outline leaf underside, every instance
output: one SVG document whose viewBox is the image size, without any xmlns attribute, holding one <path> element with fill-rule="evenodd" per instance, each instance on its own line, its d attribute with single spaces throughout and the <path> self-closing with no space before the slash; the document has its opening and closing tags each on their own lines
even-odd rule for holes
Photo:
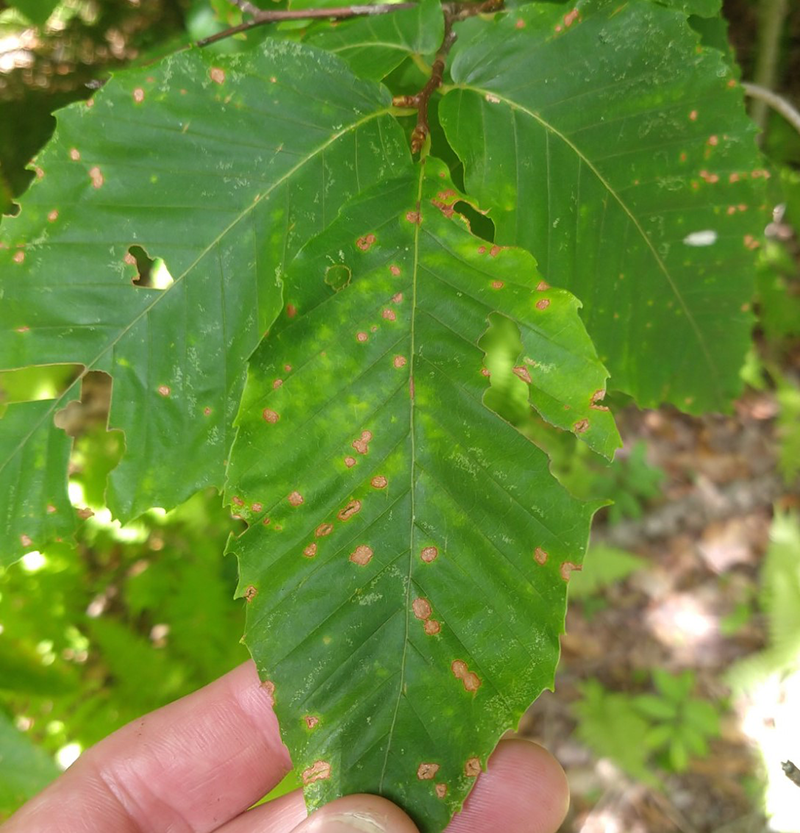
<svg viewBox="0 0 800 833">
<path fill-rule="evenodd" d="M 157 68 L 129 71 L 110 81 L 90 104 L 76 104 L 61 113 L 56 137 L 36 161 L 39 180 L 29 191 L 19 218 L 5 222 L 0 233 L 0 269 L 3 297 L 0 307 L 0 369 L 67 361 L 112 374 L 114 381 L 110 426 L 124 429 L 128 451 L 109 479 L 108 503 L 115 516 L 126 521 L 152 506 L 173 507 L 204 486 L 221 486 L 247 359 L 281 308 L 281 273 L 300 245 L 326 226 L 347 198 L 396 171 L 410 157 L 401 130 L 385 110 L 391 101 L 385 88 L 359 80 L 338 59 L 310 47 L 272 41 L 247 59 L 190 52 L 168 58 Z M 66 459 L 72 440 L 52 426 L 53 414 L 77 395 L 78 380 L 60 397 L 44 405 L 10 405 L 0 436 L 0 493 L 14 497 L 4 503 L 0 563 L 10 563 L 26 549 L 42 547 L 55 524 L 60 535 L 68 535 L 75 524 L 66 495 Z M 132 285 L 137 275 L 131 244 L 165 260 L 175 282 L 163 290 Z M 38 472 L 36 491 L 16 490 L 19 472 L 34 463 Z M 32 413 L 27 434 L 4 428 L 28 420 L 17 409 Z"/>
<path fill-rule="evenodd" d="M 438 111 L 450 143 L 464 162 L 467 191 L 490 211 L 500 243 L 523 246 L 536 255 L 545 278 L 580 297 L 587 328 L 611 374 L 610 387 L 631 393 L 642 407 L 670 402 L 687 411 L 727 410 L 742 384 L 738 373 L 750 340 L 755 249 L 766 221 L 763 186 L 767 175 L 754 144 L 755 129 L 743 113 L 741 90 L 719 51 L 700 47 L 683 14 L 651 3 L 587 0 L 569 8 L 544 3 L 525 6 L 492 23 L 470 21 L 457 45 L 451 71 L 455 86 L 445 96 Z"/>
<path fill-rule="evenodd" d="M 576 300 L 564 291 L 544 287 L 530 254 L 492 246 L 472 236 L 451 206 L 460 198 L 440 161 L 430 158 L 416 170 L 351 202 L 327 231 L 301 251 L 287 275 L 286 296 L 296 311 L 292 319 L 281 317 L 251 360 L 231 461 L 227 497 L 251 526 L 228 546 L 240 560 L 239 594 L 249 600 L 245 641 L 274 693 L 276 711 L 312 808 L 344 792 L 376 792 L 398 801 L 425 831 L 440 831 L 458 809 L 503 730 L 515 727 L 526 706 L 554 679 L 569 571 L 579 568 L 594 507 L 573 500 L 550 474 L 546 455 L 483 405 L 488 384 L 480 341 L 494 312 L 518 324 L 524 349 L 518 365 L 529 380 L 532 403 L 553 404 L 601 447 L 617 443 L 612 417 L 596 403 L 605 375 L 578 318 Z"/>
</svg>

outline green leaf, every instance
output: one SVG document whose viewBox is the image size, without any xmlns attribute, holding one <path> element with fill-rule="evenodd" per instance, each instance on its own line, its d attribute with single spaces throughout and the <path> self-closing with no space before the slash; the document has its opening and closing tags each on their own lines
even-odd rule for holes
<svg viewBox="0 0 800 833">
<path fill-rule="evenodd" d="M 672 771 L 678 773 L 682 773 L 688 768 L 689 760 L 689 754 L 685 744 L 681 738 L 677 737 L 673 737 L 669 747 L 669 761 Z"/>
<path fill-rule="evenodd" d="M 631 701 L 633 706 L 646 717 L 653 718 L 657 720 L 674 720 L 677 715 L 677 707 L 675 703 L 665 698 L 654 695 L 643 694 L 632 698 Z"/>
<path fill-rule="evenodd" d="M 402 10 L 385 15 L 365 17 L 332 25 L 327 23 L 312 31 L 306 42 L 325 49 L 345 60 L 359 77 L 380 80 L 384 78 L 397 67 L 410 55 L 419 56 L 437 52 L 443 37 L 443 16 L 440 0 L 422 0 L 415 9 Z"/>
<path fill-rule="evenodd" d="M 683 721 L 686 726 L 704 735 L 713 736 L 718 736 L 720 731 L 719 713 L 712 703 L 704 700 L 692 699 L 686 702 L 683 707 Z"/>
<path fill-rule="evenodd" d="M 42 789 L 59 774 L 59 769 L 51 758 L 35 746 L 28 737 L 18 731 L 6 715 L 0 710 L 0 819 L 14 811 L 26 800 L 30 798 Z"/>
<path fill-rule="evenodd" d="M 584 570 L 571 581 L 569 591 L 570 599 L 584 599 L 596 594 L 606 586 L 622 581 L 634 572 L 644 567 L 647 563 L 645 559 L 613 547 L 599 544 L 590 546 L 584 566 Z"/>
<path fill-rule="evenodd" d="M 670 723 L 661 723 L 656 725 L 644 735 L 643 741 L 648 750 L 657 750 L 668 745 L 674 733 L 675 729 L 674 725 Z"/>
<path fill-rule="evenodd" d="M 690 695 L 695 683 L 694 673 L 688 670 L 678 674 L 673 674 L 655 666 L 652 671 L 654 685 L 659 692 L 674 703 L 684 703 Z"/>
<path fill-rule="evenodd" d="M 461 199 L 440 161 L 430 158 L 417 169 L 354 200 L 325 233 L 302 249 L 287 275 L 286 299 L 298 309 L 295 319 L 279 319 L 252 359 L 231 457 L 228 498 L 251 527 L 228 546 L 241 562 L 238 594 L 249 600 L 245 640 L 263 677 L 273 683 L 276 710 L 311 807 L 347 792 L 383 793 L 412 813 L 424 833 L 442 830 L 461 804 L 497 740 L 553 678 L 569 573 L 579 568 L 594 507 L 572 499 L 550 474 L 547 456 L 482 404 L 490 381 L 484 373 L 481 340 L 493 313 L 508 317 L 518 326 L 525 354 L 518 359 L 534 405 L 605 450 L 617 442 L 610 413 L 592 408 L 605 377 L 567 292 L 543 287 L 532 256 L 522 250 L 498 248 L 472 236 L 452 206 Z M 338 292 L 326 279 L 336 269 Z M 340 269 L 351 271 L 343 284 Z"/>
<path fill-rule="evenodd" d="M 128 451 L 109 479 L 108 503 L 116 516 L 127 520 L 153 505 L 172 507 L 203 486 L 221 484 L 248 357 L 281 308 L 281 275 L 291 257 L 308 238 L 326 227 L 346 199 L 407 163 L 408 150 L 400 128 L 388 114 L 390 94 L 378 85 L 357 80 L 343 62 L 319 50 L 285 42 L 268 42 L 255 53 L 237 57 L 216 56 L 192 50 L 170 57 L 158 66 L 118 74 L 88 105 L 73 105 L 62 112 L 54 140 L 37 160 L 40 181 L 29 191 L 19 218 L 5 222 L 0 231 L 0 328 L 0 369 L 69 361 L 114 375 L 110 426 L 124 429 Z M 0 434 L 0 482 L 7 489 L 21 470 L 37 480 L 37 489 L 24 490 L 24 523 L 0 539 L 4 563 L 19 554 L 21 533 L 39 546 L 57 517 L 45 515 L 48 501 L 58 509 L 59 535 L 72 526 L 60 517 L 66 500 L 64 459 L 70 442 L 51 427 L 53 412 L 75 396 L 76 383 L 52 403 L 9 407 Z M 131 285 L 136 272 L 129 249 L 133 244 L 164 260 L 174 281 L 163 289 Z"/>
<path fill-rule="evenodd" d="M 41 27 L 45 24 L 52 13 L 58 5 L 58 0 L 10 0 L 7 5 L 18 10 L 33 23 L 37 26 Z"/>
<path fill-rule="evenodd" d="M 584 0 L 570 9 L 545 3 L 522 7 L 493 24 L 472 25 L 456 47 L 451 72 L 454 83 L 439 107 L 447 138 L 465 164 L 467 191 L 492 212 L 497 242 L 524 246 L 535 254 L 548 281 L 571 290 L 584 302 L 584 322 L 611 374 L 611 386 L 633 394 L 642 407 L 668 401 L 693 412 L 726 408 L 741 387 L 738 372 L 750 341 L 754 251 L 765 223 L 763 185 L 766 176 L 753 142 L 754 128 L 743 112 L 741 90 L 718 50 L 701 47 L 682 13 L 644 2 L 620 4 L 611 0 Z"/>
</svg>

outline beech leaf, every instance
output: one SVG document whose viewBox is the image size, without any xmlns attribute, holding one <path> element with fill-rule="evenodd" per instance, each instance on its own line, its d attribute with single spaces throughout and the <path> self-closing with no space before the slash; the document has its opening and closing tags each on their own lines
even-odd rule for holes
<svg viewBox="0 0 800 833">
<path fill-rule="evenodd" d="M 416 169 L 351 201 L 329 228 L 300 251 L 286 277 L 286 295 L 295 317 L 280 317 L 251 360 L 229 470 L 227 499 L 250 527 L 228 545 L 241 565 L 238 594 L 248 601 L 245 641 L 274 696 L 276 711 L 311 808 L 347 792 L 381 793 L 405 807 L 425 833 L 442 830 L 462 803 L 502 732 L 515 727 L 526 707 L 553 681 L 570 572 L 580 566 L 595 506 L 574 500 L 550 473 L 547 455 L 482 404 L 489 385 L 481 342 L 493 314 L 515 322 L 524 348 L 516 370 L 536 409 L 608 454 L 619 443 L 611 415 L 601 404 L 605 374 L 580 321 L 574 296 L 544 284 L 532 257 L 522 250 L 501 248 L 474 237 L 454 207 L 460 199 L 443 163 L 430 157 Z"/>
</svg>

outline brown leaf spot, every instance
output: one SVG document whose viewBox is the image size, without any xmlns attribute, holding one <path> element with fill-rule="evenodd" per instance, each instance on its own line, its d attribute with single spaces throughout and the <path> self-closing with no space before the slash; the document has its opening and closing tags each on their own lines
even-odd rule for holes
<svg viewBox="0 0 800 833">
<path fill-rule="evenodd" d="M 56 221 L 60 213 L 56 210 L 54 210 L 48 213 L 48 222 L 52 222 Z"/>
<path fill-rule="evenodd" d="M 491 373 L 490 372 L 487 368 L 483 367 L 481 369 L 481 374 L 486 377 L 490 377 Z"/>
<path fill-rule="evenodd" d="M 391 265 L 390 270 L 391 274 L 395 277 L 399 276 L 401 273 L 401 271 L 399 267 L 395 265 Z"/>
<path fill-rule="evenodd" d="M 490 250 L 489 253 L 491 257 L 495 257 L 499 254 L 502 249 L 501 247 L 497 245 L 493 245 Z"/>
<path fill-rule="evenodd" d="M 292 366 L 288 364 L 284 365 L 284 370 L 287 374 L 291 372 L 292 370 Z"/>
<path fill-rule="evenodd" d="M 157 388 L 159 394 L 164 397 L 169 396 L 171 391 L 170 386 L 162 385 Z"/>
<path fill-rule="evenodd" d="M 23 547 L 31 546 L 33 542 L 31 538 L 25 534 L 20 535 L 20 540 Z"/>
<path fill-rule="evenodd" d="M 543 280 L 537 284 L 536 290 L 541 291 L 545 291 L 549 289 L 550 289 L 550 285 Z"/>
<path fill-rule="evenodd" d="M 542 299 L 537 301 L 535 305 L 537 309 L 542 310 L 546 309 L 550 304 L 550 299 Z"/>
<path fill-rule="evenodd" d="M 89 508 L 83 508 L 77 510 L 76 514 L 83 520 L 87 519 L 94 516 L 94 511 Z"/>
<path fill-rule="evenodd" d="M 355 458 L 351 456 L 347 456 L 344 460 L 346 467 L 350 468 L 357 464 L 355 463 L 357 462 Z"/>
<path fill-rule="evenodd" d="M 379 475 L 372 478 L 371 483 L 372 487 L 378 489 L 382 489 L 386 487 L 388 483 L 387 477 Z"/>
<path fill-rule="evenodd" d="M 343 521 L 347 521 L 361 510 L 362 504 L 360 500 L 353 499 L 341 510 L 338 512 L 337 517 Z"/>
<path fill-rule="evenodd" d="M 370 327 L 370 331 L 373 333 L 377 332 L 378 328 L 377 325 L 373 325 Z"/>
<path fill-rule="evenodd" d="M 609 411 L 608 407 L 598 404 L 599 402 L 603 400 L 606 394 L 605 390 L 600 389 L 600 390 L 595 391 L 591 398 L 590 408 L 595 410 L 604 411 Z"/>
<path fill-rule="evenodd" d="M 420 213 L 416 211 L 409 211 L 406 215 L 407 221 L 414 224 L 419 224 L 421 220 Z"/>
<path fill-rule="evenodd" d="M 98 166 L 94 166 L 88 172 L 94 188 L 97 189 L 101 188 L 104 183 L 104 178 L 100 169 Z"/>
<path fill-rule="evenodd" d="M 504 281 L 494 280 L 491 283 L 491 287 L 496 290 L 502 289 L 504 285 Z"/>
<path fill-rule="evenodd" d="M 328 535 L 332 532 L 334 528 L 332 524 L 328 523 L 322 523 L 315 531 L 315 537 L 324 537 Z"/>
<path fill-rule="evenodd" d="M 486 247 L 482 245 L 480 246 L 479 246 L 477 250 L 478 254 L 484 254 L 486 251 Z"/>
<path fill-rule="evenodd" d="M 303 553 L 305 557 L 309 558 L 313 558 L 317 553 L 317 543 L 313 542 L 303 549 Z"/>
<path fill-rule="evenodd" d="M 585 419 L 580 420 L 573 425 L 573 430 L 576 434 L 580 434 L 586 432 L 589 427 L 589 420 L 584 418 Z"/>
<path fill-rule="evenodd" d="M 255 513 L 259 513 L 263 510 L 263 505 L 260 503 L 256 502 L 251 505 L 251 511 Z"/>
<path fill-rule="evenodd" d="M 319 780 L 327 780 L 331 774 L 331 764 L 325 761 L 318 760 L 310 767 L 303 771 L 302 778 L 304 785 L 309 785 Z"/>
<path fill-rule="evenodd" d="M 407 361 L 406 357 L 400 355 L 396 355 L 393 360 L 393 366 L 396 368 L 401 368 L 406 365 Z"/>
<path fill-rule="evenodd" d="M 443 799 L 445 798 L 447 794 L 448 788 L 447 784 L 439 783 L 435 785 L 435 791 L 438 798 Z"/>
<path fill-rule="evenodd" d="M 372 245 L 376 242 L 376 236 L 371 233 L 359 238 L 356 242 L 357 247 L 362 251 L 366 252 L 370 249 Z"/>
<path fill-rule="evenodd" d="M 476 757 L 472 757 L 466 761 L 464 768 L 465 776 L 473 778 L 481 774 L 481 766 L 480 759 Z"/>
<path fill-rule="evenodd" d="M 271 519 L 269 517 L 265 517 L 262 522 L 263 526 L 267 526 L 271 523 Z"/>
<path fill-rule="evenodd" d="M 76 148 L 72 148 L 69 152 L 69 155 L 72 161 L 79 161 L 81 158 L 80 152 Z"/>
<path fill-rule="evenodd" d="M 297 313 L 297 309 L 292 303 L 286 305 L 286 313 L 287 317 L 291 318 L 295 317 Z"/>
<path fill-rule="evenodd" d="M 718 136 L 714 135 L 710 135 L 706 143 L 710 146 L 717 146 L 719 142 Z"/>
<path fill-rule="evenodd" d="M 515 23 L 515 28 L 517 29 L 521 29 L 525 28 L 526 24 L 524 19 L 520 18 Z"/>
<path fill-rule="evenodd" d="M 695 122 L 698 116 L 698 111 L 696 110 L 692 110 L 689 114 L 689 119 Z"/>
<path fill-rule="evenodd" d="M 277 389 L 283 385 L 283 380 L 281 379 L 278 379 L 274 380 L 273 385 L 272 384 L 273 389 Z"/>
<path fill-rule="evenodd" d="M 250 584 L 245 590 L 244 595 L 246 602 L 250 603 L 253 599 L 257 595 L 258 591 L 256 587 Z"/>
<path fill-rule="evenodd" d="M 136 103 L 143 103 L 145 96 L 144 88 L 138 87 L 133 90 L 133 98 Z"/>
<path fill-rule="evenodd" d="M 567 28 L 571 26 L 573 22 L 579 18 L 580 12 L 578 9 L 574 9 L 567 13 L 564 17 L 564 24 Z"/>
<path fill-rule="evenodd" d="M 490 103 L 494 103 L 495 104 L 500 102 L 500 98 L 495 95 L 488 92 L 485 96 L 485 100 Z"/>
<path fill-rule="evenodd" d="M 454 660 L 451 665 L 451 669 L 455 677 L 461 680 L 466 691 L 471 692 L 476 692 L 482 683 L 480 679 L 474 672 L 470 672 L 466 663 L 460 660 Z"/>
<path fill-rule="evenodd" d="M 387 320 L 392 321 L 396 320 L 396 313 L 392 310 L 387 308 L 382 311 L 382 317 Z"/>
<path fill-rule="evenodd" d="M 532 384 L 532 380 L 529 372 L 527 368 L 523 366 L 517 366 L 513 368 L 514 374 L 528 384 Z"/>
<path fill-rule="evenodd" d="M 420 555 L 421 558 L 424 562 L 429 563 L 433 562 L 438 556 L 438 548 L 434 546 L 427 546 L 422 549 Z"/>
<path fill-rule="evenodd" d="M 350 561 L 360 566 L 364 566 L 367 565 L 374 555 L 373 551 L 369 546 L 363 545 L 359 545 L 351 554 L 349 558 Z"/>
<path fill-rule="evenodd" d="M 296 507 L 300 505 L 305 501 L 303 497 L 298 491 L 294 491 L 288 495 L 287 499 L 290 505 Z"/>
<path fill-rule="evenodd" d="M 417 777 L 421 780 L 429 780 L 433 779 L 440 768 L 440 765 L 433 763 L 420 763 L 417 773 Z"/>
<path fill-rule="evenodd" d="M 274 703 L 275 685 L 271 680 L 265 680 L 261 682 L 259 687 L 265 691 L 272 702 Z"/>
<path fill-rule="evenodd" d="M 241 497 L 237 496 L 233 496 L 235 497 L 232 497 L 232 503 L 237 506 L 244 506 L 244 501 Z"/>
<path fill-rule="evenodd" d="M 402 293 L 398 293 L 393 296 L 392 297 L 391 301 L 397 304 L 402 302 L 403 298 L 403 294 Z"/>
<path fill-rule="evenodd" d="M 209 72 L 210 77 L 212 81 L 218 84 L 222 84 L 225 80 L 226 75 L 223 69 L 215 67 L 212 67 Z"/>
<path fill-rule="evenodd" d="M 360 454 L 364 455 L 368 453 L 369 449 L 369 443 L 372 439 L 373 435 L 370 431 L 363 431 L 360 438 L 353 441 L 351 446 Z"/>
<path fill-rule="evenodd" d="M 56 507 L 52 504 L 47 504 L 46 509 L 46 510 L 48 514 L 52 514 L 56 512 Z"/>
<path fill-rule="evenodd" d="M 124 257 L 124 261 L 127 265 L 136 266 L 137 264 L 136 258 L 129 252 L 127 252 Z"/>
<path fill-rule="evenodd" d="M 560 574 L 562 578 L 565 582 L 569 582 L 570 577 L 570 573 L 574 570 L 575 571 L 582 571 L 582 566 L 574 563 L 566 561 L 561 564 L 560 569 Z"/>
<path fill-rule="evenodd" d="M 441 625 L 437 620 L 429 619 L 425 622 L 424 629 L 427 635 L 435 635 L 441 631 Z"/>
<path fill-rule="evenodd" d="M 304 720 L 308 729 L 313 730 L 319 723 L 319 718 L 315 716 L 309 715 L 304 716 Z"/>
<path fill-rule="evenodd" d="M 412 602 L 412 607 L 415 617 L 421 620 L 426 620 L 431 616 L 432 610 L 431 606 L 428 600 L 423 598 L 417 598 Z"/>
<path fill-rule="evenodd" d="M 280 417 L 278 413 L 271 409 L 263 409 L 262 416 L 265 421 L 271 424 L 275 424 L 279 421 Z"/>
<path fill-rule="evenodd" d="M 368 335 L 367 333 L 363 331 L 359 331 L 356 335 L 357 342 L 364 343 L 368 340 Z"/>
<path fill-rule="evenodd" d="M 431 202 L 434 206 L 440 210 L 445 217 L 449 219 L 453 216 L 454 212 L 454 208 L 450 205 L 445 202 L 436 199 L 432 199 Z"/>
<path fill-rule="evenodd" d="M 21 264 L 25 259 L 25 254 L 23 250 L 18 250 L 12 257 L 13 261 L 18 264 Z"/>
<path fill-rule="evenodd" d="M 540 547 L 536 547 L 534 554 L 534 559 L 538 564 L 543 565 L 547 562 L 548 558 L 548 553 Z"/>
</svg>

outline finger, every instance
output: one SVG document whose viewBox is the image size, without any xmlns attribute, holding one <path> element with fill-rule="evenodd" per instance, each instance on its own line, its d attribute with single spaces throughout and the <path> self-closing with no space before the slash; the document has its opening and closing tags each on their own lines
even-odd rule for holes
<svg viewBox="0 0 800 833">
<path fill-rule="evenodd" d="M 207 833 L 242 812 L 278 783 L 291 766 L 289 755 L 282 743 L 269 692 L 260 685 L 254 665 L 250 661 L 201 690 L 129 724 L 89 750 L 53 784 L 16 814 L 2 829 L 2 833 L 105 833 L 110 830 L 131 833 L 160 829 L 183 833 Z"/>
<path fill-rule="evenodd" d="M 507 740 L 500 743 L 489 761 L 488 771 L 481 774 L 461 813 L 456 815 L 445 833 L 493 833 L 498 830 L 504 833 L 555 833 L 565 817 L 569 802 L 566 778 L 560 766 L 551 755 L 538 745 L 522 740 Z M 299 790 L 251 810 L 224 826 L 218 833 L 316 833 L 316 828 L 297 827 L 306 816 L 302 794 Z M 365 796 L 348 796 L 322 808 L 337 807 L 341 801 L 361 799 Z M 405 823 L 407 817 L 401 813 L 397 824 Z M 327 819 L 320 811 L 312 818 Z M 328 828 L 320 827 L 319 832 L 329 833 Z M 400 827 L 401 833 L 406 833 L 406 828 Z M 413 825 L 407 830 L 417 831 Z"/>
<path fill-rule="evenodd" d="M 379 796 L 364 794 L 350 795 L 334 800 L 307 817 L 301 791 L 297 790 L 272 802 L 253 809 L 221 828 L 217 833 L 418 833 L 418 829 L 407 815 L 393 803 Z"/>
<path fill-rule="evenodd" d="M 502 741 L 489 759 L 487 771 L 480 776 L 462 811 L 454 817 L 445 833 L 485 833 L 496 830 L 505 833 L 555 833 L 565 818 L 569 803 L 569 792 L 565 774 L 556 760 L 545 750 L 536 744 L 520 739 Z"/>
</svg>

